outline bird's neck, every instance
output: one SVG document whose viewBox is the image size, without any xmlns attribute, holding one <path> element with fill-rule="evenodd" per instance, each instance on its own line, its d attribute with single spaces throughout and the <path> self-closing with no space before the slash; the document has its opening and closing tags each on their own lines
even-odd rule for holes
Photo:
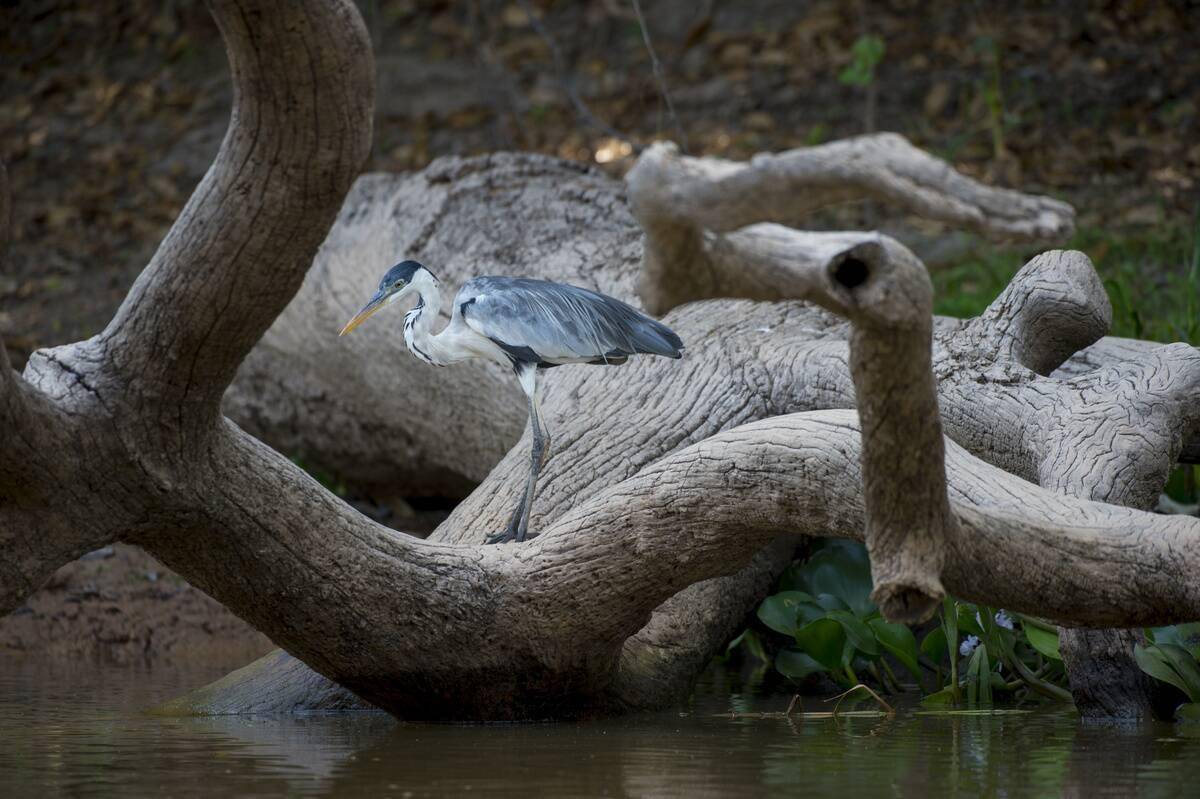
<svg viewBox="0 0 1200 799">
<path fill-rule="evenodd" d="M 424 279 L 415 286 L 418 296 L 418 301 L 415 307 L 406 314 L 404 333 L 406 346 L 416 357 L 429 364 L 439 366 L 447 365 L 452 359 L 440 337 L 432 333 L 433 322 L 440 314 L 442 302 L 439 286 L 434 280 Z"/>
</svg>

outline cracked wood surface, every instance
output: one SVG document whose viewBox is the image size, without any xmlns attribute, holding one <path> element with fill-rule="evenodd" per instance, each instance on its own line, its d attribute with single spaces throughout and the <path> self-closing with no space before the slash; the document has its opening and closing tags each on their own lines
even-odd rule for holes
<svg viewBox="0 0 1200 799">
<path fill-rule="evenodd" d="M 752 203 L 725 217 L 708 196 L 698 236 L 666 247 L 647 205 L 634 201 L 647 236 L 646 261 L 672 251 L 668 271 L 647 267 L 631 211 L 610 180 L 551 159 L 509 155 L 440 162 L 416 177 L 360 179 L 308 277 L 304 276 L 369 144 L 370 60 L 362 25 L 350 3 L 231 0 L 213 5 L 230 50 L 238 104 L 221 154 L 109 329 L 92 340 L 35 354 L 21 379 L 5 368 L 0 390 L 5 445 L 0 454 L 0 537 L 13 556 L 0 566 L 0 600 L 9 608 L 66 558 L 117 538 L 139 543 L 330 679 L 400 716 L 468 719 L 564 716 L 662 702 L 679 694 L 788 557 L 792 534 L 867 536 L 886 613 L 919 618 L 942 591 L 1082 625 L 1163 623 L 1199 615 L 1197 522 L 1075 499 L 1029 483 L 1062 459 L 1107 475 L 1110 495 L 1144 496 L 1173 454 L 1193 451 L 1196 352 L 1171 346 L 1065 380 L 1044 375 L 1105 332 L 1108 307 L 1083 254 L 1053 252 L 1034 260 L 979 321 L 930 320 L 927 275 L 907 249 L 880 234 L 797 234 L 777 225 L 805 206 Z M 544 410 L 557 442 L 532 526 L 543 535 L 518 547 L 478 547 L 506 514 L 520 454 L 503 452 L 519 431 L 520 405 L 497 369 L 428 370 L 400 357 L 398 335 L 337 340 L 336 324 L 399 249 L 426 258 L 451 286 L 480 271 L 561 278 L 630 299 L 639 288 L 651 308 L 675 295 L 690 300 L 667 317 L 690 347 L 682 364 L 637 362 L 619 372 L 567 367 L 547 388 Z M 1006 235 L 1058 235 L 1069 227 L 1069 208 L 978 185 L 896 138 L 885 135 L 759 159 L 747 166 L 706 162 L 695 169 L 728 188 L 763 182 L 782 203 L 783 188 L 828 187 L 824 200 L 863 195 Z M 278 445 L 301 441 L 323 465 L 359 460 L 355 479 L 382 484 L 401 476 L 429 492 L 476 489 L 428 541 L 407 537 L 364 519 L 251 433 Z M 349 705 L 345 692 L 276 657 L 289 676 L 271 681 L 267 661 L 208 693 L 207 708 L 270 707 L 246 686 L 273 692 L 293 707 L 304 692 Z M 757 285 L 783 284 L 776 302 L 712 297 L 738 282 L 687 283 L 687 266 L 699 257 L 728 271 L 753 259 Z M 250 433 L 216 416 L 216 402 L 256 338 L 226 404 Z M 1098 424 L 1109 446 L 1074 458 Z M 1120 419 L 1136 418 L 1146 433 L 1130 436 Z"/>
</svg>

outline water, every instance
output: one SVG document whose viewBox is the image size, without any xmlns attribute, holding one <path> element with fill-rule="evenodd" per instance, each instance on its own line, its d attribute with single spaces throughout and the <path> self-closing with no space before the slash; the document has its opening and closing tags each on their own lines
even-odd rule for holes
<svg viewBox="0 0 1200 799">
<path fill-rule="evenodd" d="M 1073 713 L 1057 710 L 998 716 L 927 716 L 905 707 L 895 718 L 791 719 L 733 715 L 785 709 L 787 696 L 755 697 L 731 693 L 711 678 L 689 710 L 583 723 L 493 726 L 408 725 L 378 714 L 267 718 L 160 719 L 138 711 L 220 675 L 221 669 L 139 671 L 125 668 L 33 663 L 0 659 L 0 796 L 326 796 L 418 797 L 455 795 L 583 797 L 687 797 L 836 795 L 843 799 L 861 796 L 1080 796 L 1191 796 L 1200 762 L 1200 725 L 1147 725 L 1129 729 L 1083 728 Z M 829 709 L 809 699 L 811 709 Z"/>
</svg>

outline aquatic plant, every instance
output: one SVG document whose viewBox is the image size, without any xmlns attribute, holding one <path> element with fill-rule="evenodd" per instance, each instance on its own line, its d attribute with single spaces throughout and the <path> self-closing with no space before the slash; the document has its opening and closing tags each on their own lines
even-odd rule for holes
<svg viewBox="0 0 1200 799">
<path fill-rule="evenodd" d="M 825 674 L 846 688 L 868 679 L 887 692 L 905 690 L 892 667 L 893 661 L 910 673 L 929 704 L 963 704 L 974 706 L 991 703 L 998 693 L 1019 702 L 1035 696 L 1070 702 L 1055 626 L 1032 617 L 946 598 L 936 624 L 925 633 L 919 645 L 912 628 L 884 621 L 870 595 L 873 589 L 867 552 L 861 544 L 842 540 L 821 542 L 809 560 L 793 564 L 779 581 L 778 591 L 765 599 L 757 609 L 757 618 L 770 632 L 787 638 L 783 641 L 770 641 L 778 651 L 772 656 L 755 630 L 746 630 L 729 647 L 742 648 L 797 683 L 814 674 Z"/>
<path fill-rule="evenodd" d="M 1176 717 L 1200 719 L 1200 621 L 1186 624 L 1147 629 L 1146 634 L 1149 644 L 1136 646 L 1134 653 L 1136 661 L 1144 672 L 1155 679 L 1176 686 L 1189 700 L 1176 711 Z"/>
</svg>

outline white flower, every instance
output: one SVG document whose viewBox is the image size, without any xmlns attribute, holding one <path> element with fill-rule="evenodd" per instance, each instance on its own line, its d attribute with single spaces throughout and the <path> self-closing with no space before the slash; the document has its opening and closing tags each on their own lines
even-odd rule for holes
<svg viewBox="0 0 1200 799">
<path fill-rule="evenodd" d="M 994 618 L 997 625 L 1003 628 L 1011 631 L 1014 630 L 1014 622 L 1012 618 L 1005 610 L 1001 609 L 996 613 Z"/>
<path fill-rule="evenodd" d="M 968 635 L 962 642 L 959 648 L 960 655 L 964 657 L 969 656 L 976 648 L 979 645 L 980 641 L 979 637 L 974 635 Z"/>
</svg>

